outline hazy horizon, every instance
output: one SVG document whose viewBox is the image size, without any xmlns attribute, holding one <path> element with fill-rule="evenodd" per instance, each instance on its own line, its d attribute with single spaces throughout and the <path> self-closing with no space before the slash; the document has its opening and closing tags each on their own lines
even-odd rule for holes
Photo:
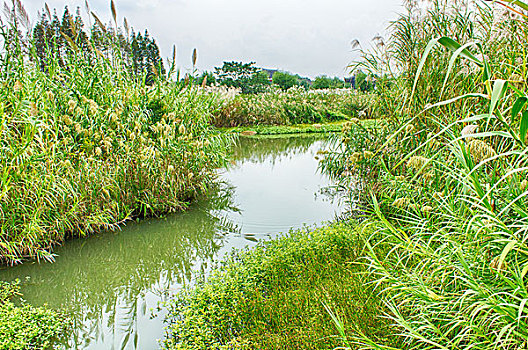
<svg viewBox="0 0 528 350">
<path fill-rule="evenodd" d="M 400 0 L 385 0 L 359 1 L 329 0 L 325 2 L 309 0 L 270 1 L 212 0 L 138 0 L 115 0 L 119 24 L 123 23 L 124 16 L 137 33 L 147 29 L 157 42 L 165 62 L 172 54 L 173 45 L 177 46 L 177 64 L 184 71 L 191 69 L 191 55 L 194 48 L 198 51 L 197 69 L 212 71 L 214 66 L 221 66 L 223 61 L 255 61 L 258 67 L 283 70 L 312 78 L 319 75 L 325 75 L 342 77 L 347 76 L 347 67 L 355 58 L 350 42 L 357 38 L 364 47 L 368 47 L 372 38 L 379 34 L 383 35 L 386 28 L 402 8 Z M 84 0 L 69 1 L 63 0 L 49 0 L 47 5 L 61 17 L 65 6 L 73 13 L 79 7 L 88 27 Z M 110 22 L 110 0 L 96 0 L 89 3 L 91 9 L 106 23 Z M 23 2 L 34 24 L 46 1 L 31 0 Z"/>
</svg>

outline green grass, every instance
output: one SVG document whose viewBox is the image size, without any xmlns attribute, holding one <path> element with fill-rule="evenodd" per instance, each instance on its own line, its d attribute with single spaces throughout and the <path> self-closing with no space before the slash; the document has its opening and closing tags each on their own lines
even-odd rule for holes
<svg viewBox="0 0 528 350">
<path fill-rule="evenodd" d="M 345 122 L 342 121 L 338 122 L 319 124 L 307 124 L 287 125 L 265 126 L 252 126 L 244 127 L 222 128 L 221 131 L 228 133 L 240 134 L 246 132 L 254 132 L 258 135 L 283 135 L 290 134 L 313 133 L 317 133 L 340 132 Z"/>
<path fill-rule="evenodd" d="M 242 127 L 220 128 L 221 132 L 251 136 L 250 134 L 245 134 L 248 132 L 255 132 L 255 135 L 291 135 L 298 134 L 321 133 L 337 133 L 342 131 L 344 126 L 350 121 L 339 121 L 335 122 L 332 122 L 320 124 L 307 124 L 285 125 L 279 125 L 267 126 L 263 125 Z M 374 126 L 384 122 L 383 120 L 365 119 L 359 122 L 366 127 Z"/>
<path fill-rule="evenodd" d="M 327 309 L 347 320 L 347 325 L 356 327 L 364 333 L 388 345 L 397 339 L 386 337 L 391 334 L 388 323 L 380 316 L 383 309 L 378 291 L 374 291 L 364 267 L 360 264 L 364 246 L 362 242 L 363 232 L 352 224 L 338 223 L 312 231 L 300 230 L 267 242 L 262 242 L 255 248 L 235 252 L 203 282 L 181 294 L 178 299 L 169 303 L 169 333 L 164 346 L 169 349 L 244 349 L 330 349 L 344 345 L 343 339 L 334 336 L 336 329 Z"/>
</svg>

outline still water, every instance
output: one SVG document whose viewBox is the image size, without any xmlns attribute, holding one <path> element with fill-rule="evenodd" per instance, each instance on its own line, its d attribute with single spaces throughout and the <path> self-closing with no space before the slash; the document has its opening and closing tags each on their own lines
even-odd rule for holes
<svg viewBox="0 0 528 350">
<path fill-rule="evenodd" d="M 159 349 L 158 339 L 163 339 L 165 310 L 160 303 L 176 293 L 184 286 L 192 284 L 196 277 L 208 272 L 213 264 L 232 249 L 246 247 L 290 229 L 317 225 L 341 215 L 344 205 L 328 190 L 331 180 L 318 172 L 317 152 L 325 148 L 325 140 L 316 137 L 298 136 L 275 138 L 241 138 L 235 149 L 234 160 L 230 167 L 220 171 L 220 183 L 210 196 L 195 203 L 188 211 L 161 219 L 153 219 L 128 224 L 119 230 L 67 242 L 55 251 L 57 255 L 55 263 L 28 263 L 0 271 L 0 280 L 20 279 L 25 300 L 35 306 L 47 304 L 53 308 L 63 310 L 73 322 L 73 331 L 63 341 L 67 349 Z"/>
</svg>

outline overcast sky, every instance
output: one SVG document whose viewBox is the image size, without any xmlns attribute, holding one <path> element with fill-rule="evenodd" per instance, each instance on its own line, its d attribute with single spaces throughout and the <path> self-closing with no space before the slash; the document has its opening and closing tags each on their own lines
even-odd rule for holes
<svg viewBox="0 0 528 350">
<path fill-rule="evenodd" d="M 147 30 L 156 38 L 164 59 L 171 56 L 173 44 L 177 47 L 178 64 L 184 70 L 190 69 L 192 49 L 196 47 L 198 51 L 198 70 L 211 70 L 216 66 L 221 66 L 223 61 L 255 61 L 259 67 L 276 68 L 311 77 L 323 74 L 342 77 L 347 75 L 347 66 L 355 57 L 350 44 L 352 40 L 359 39 L 363 46 L 368 47 L 372 38 L 379 33 L 383 35 L 388 24 L 402 11 L 402 0 L 173 0 L 115 0 L 120 24 L 125 16 L 129 24 L 137 31 Z M 56 8 L 60 18 L 66 4 L 74 11 L 78 6 L 85 13 L 84 0 L 48 0 L 48 5 L 51 9 Z M 105 22 L 110 20 L 110 0 L 93 0 L 88 2 L 92 10 Z M 21 0 L 32 18 L 36 20 L 38 11 L 43 8 L 45 0 Z"/>
</svg>

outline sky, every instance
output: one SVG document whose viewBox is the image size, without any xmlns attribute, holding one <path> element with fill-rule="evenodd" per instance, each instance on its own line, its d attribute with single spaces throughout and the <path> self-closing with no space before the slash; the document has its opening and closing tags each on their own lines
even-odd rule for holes
<svg viewBox="0 0 528 350">
<path fill-rule="evenodd" d="M 351 45 L 352 40 L 358 39 L 364 48 L 368 48 L 373 37 L 379 34 L 385 35 L 387 26 L 402 12 L 402 0 L 168 0 L 115 0 L 118 22 L 122 24 L 124 16 L 136 32 L 147 30 L 157 41 L 164 59 L 172 56 L 172 46 L 176 45 L 178 66 L 185 72 L 192 67 L 191 59 L 193 48 L 198 50 L 197 68 L 201 71 L 210 70 L 226 61 L 256 62 L 259 67 L 278 69 L 310 77 L 325 75 L 343 77 L 348 75 L 347 67 L 357 56 Z M 50 9 L 56 8 L 60 18 L 66 4 L 73 13 L 78 6 L 82 13 L 86 13 L 84 0 L 47 0 Z M 88 5 L 106 24 L 111 19 L 110 0 L 91 0 Z M 36 21 L 38 12 L 44 7 L 44 0 L 21 0 L 31 18 Z"/>
</svg>

